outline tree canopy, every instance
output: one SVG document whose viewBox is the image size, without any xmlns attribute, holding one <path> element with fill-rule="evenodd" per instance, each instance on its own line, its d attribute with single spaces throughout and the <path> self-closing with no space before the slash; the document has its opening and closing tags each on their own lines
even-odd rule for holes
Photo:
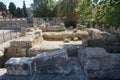
<svg viewBox="0 0 120 80">
<path fill-rule="evenodd" d="M 59 2 L 58 6 L 59 4 L 58 9 L 58 15 L 63 17 L 63 16 L 70 19 L 74 19 L 76 16 L 75 8 L 77 7 L 78 3 L 80 0 L 59 0 Z"/>
<path fill-rule="evenodd" d="M 91 20 L 96 22 L 100 22 L 104 23 L 109 26 L 111 25 L 115 26 L 119 26 L 120 24 L 120 0 L 81 0 L 79 3 L 79 4 L 76 9 L 76 10 L 79 14 L 80 15 L 79 17 L 79 21 L 82 22 L 87 20 L 88 22 L 88 20 L 91 21 Z"/>
<path fill-rule="evenodd" d="M 2 2 L 0 2 L 0 11 L 4 11 L 7 12 L 7 10 L 6 5 Z"/>
<path fill-rule="evenodd" d="M 23 1 L 23 9 L 24 17 L 27 17 L 27 14 L 25 1 Z"/>
<path fill-rule="evenodd" d="M 16 10 L 16 17 L 20 18 L 24 17 L 24 15 L 23 10 L 18 7 Z"/>
<path fill-rule="evenodd" d="M 54 17 L 56 15 L 52 15 L 53 12 L 56 5 L 55 3 L 57 2 L 54 0 L 34 0 L 33 7 L 33 11 L 34 9 L 33 13 L 35 17 L 52 17 L 50 16 Z"/>
<path fill-rule="evenodd" d="M 10 2 L 9 7 L 9 11 L 12 16 L 15 17 L 16 9 L 16 7 L 14 3 L 12 2 Z"/>
<path fill-rule="evenodd" d="M 76 10 L 79 14 L 79 20 L 82 24 L 83 21 L 86 21 L 91 20 L 92 16 L 92 12 L 93 8 L 92 1 L 90 0 L 81 0 L 78 5 L 76 9 Z"/>
</svg>

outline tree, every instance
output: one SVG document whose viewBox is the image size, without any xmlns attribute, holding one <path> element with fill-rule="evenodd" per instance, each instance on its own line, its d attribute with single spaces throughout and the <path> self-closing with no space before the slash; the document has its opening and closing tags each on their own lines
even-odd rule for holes
<svg viewBox="0 0 120 80">
<path fill-rule="evenodd" d="M 7 10 L 6 5 L 2 2 L 0 2 L 0 11 L 3 11 L 1 12 L 5 11 L 6 13 Z"/>
<path fill-rule="evenodd" d="M 16 16 L 19 18 L 25 17 L 24 16 L 23 10 L 18 7 L 16 11 Z"/>
<path fill-rule="evenodd" d="M 6 5 L 2 2 L 0 2 L 0 10 L 2 13 L 3 18 L 4 17 L 6 12 L 7 12 L 7 10 Z"/>
<path fill-rule="evenodd" d="M 35 17 L 49 17 L 53 16 L 52 13 L 53 15 L 52 11 L 53 12 L 56 5 L 56 1 L 54 0 L 34 0 L 34 4 L 32 5 L 33 9 L 33 13 Z"/>
<path fill-rule="evenodd" d="M 60 0 L 59 2 L 58 11 L 58 15 L 62 17 L 67 17 L 69 19 L 74 19 L 76 16 L 75 8 L 77 7 L 78 3 L 80 0 Z"/>
<path fill-rule="evenodd" d="M 100 3 L 96 6 L 95 10 L 96 8 L 96 12 L 95 17 L 94 17 L 96 22 L 102 22 L 106 24 L 108 26 L 112 25 L 118 27 L 120 24 L 120 6 L 119 8 L 120 4 L 120 0 L 107 0 L 103 1 L 99 2 Z"/>
<path fill-rule="evenodd" d="M 27 17 L 27 14 L 25 1 L 23 1 L 23 9 L 24 17 Z"/>
<path fill-rule="evenodd" d="M 92 0 L 81 0 L 78 5 L 76 9 L 76 10 L 79 14 L 79 22 L 82 23 L 85 21 L 89 21 L 93 18 L 92 17 L 93 12 L 92 14 L 93 11 L 93 5 L 91 1 Z"/>
<path fill-rule="evenodd" d="M 9 11 L 12 16 L 15 17 L 16 7 L 14 3 L 12 2 L 10 2 L 9 7 Z"/>
</svg>

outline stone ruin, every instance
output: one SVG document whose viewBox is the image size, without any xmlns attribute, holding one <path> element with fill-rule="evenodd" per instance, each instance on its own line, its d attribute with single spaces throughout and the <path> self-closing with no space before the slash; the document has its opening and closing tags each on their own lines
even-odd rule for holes
<svg viewBox="0 0 120 80">
<path fill-rule="evenodd" d="M 2 61 L 3 57 L 7 57 L 8 61 L 4 63 L 7 70 L 7 75 L 3 76 L 4 80 L 8 80 L 8 78 L 16 80 L 22 80 L 20 79 L 27 80 L 37 80 L 35 79 L 42 80 L 90 80 L 119 80 L 120 78 L 120 39 L 114 35 L 111 34 L 97 29 L 91 28 L 87 28 L 83 26 L 78 24 L 76 28 L 81 30 L 70 31 L 54 32 L 43 32 L 40 30 L 36 28 L 35 30 L 33 29 L 27 29 L 26 31 L 24 27 L 21 31 L 22 36 L 9 42 L 9 45 L 3 46 L 3 48 L 0 48 L 0 61 Z M 64 42 L 65 38 L 71 40 L 67 42 Z"/>
<path fill-rule="evenodd" d="M 43 23 L 39 25 L 39 28 L 44 32 L 54 32 L 65 31 L 66 30 L 64 24 L 65 23 L 61 23 L 58 25 L 51 26 L 49 23 Z"/>
<path fill-rule="evenodd" d="M 24 32 L 27 30 L 23 29 L 22 30 L 24 31 L 21 31 L 21 35 L 19 36 L 22 36 L 16 39 L 13 39 L 10 43 L 10 47 L 7 48 L 7 53 L 6 54 L 7 58 L 16 57 L 23 57 L 27 56 L 27 50 L 36 44 L 38 44 L 42 43 L 43 39 L 42 35 L 42 31 L 40 30 L 33 30 L 30 32 Z"/>
<path fill-rule="evenodd" d="M 98 79 L 102 80 L 104 79 L 106 80 L 110 79 L 115 80 L 119 80 L 120 78 L 120 53 L 119 55 L 120 51 L 120 39 L 119 39 L 113 35 L 110 34 L 99 30 L 97 29 L 89 29 L 88 32 L 89 32 L 91 36 L 87 38 L 84 38 L 83 41 L 83 45 L 84 47 L 78 51 L 78 56 L 83 67 L 86 75 L 88 78 L 89 79 L 95 79 L 100 80 Z"/>
<path fill-rule="evenodd" d="M 116 54 L 112 53 L 113 54 L 106 52 L 104 48 L 94 47 L 96 48 L 87 47 L 89 48 L 87 48 L 83 51 L 81 52 L 80 50 L 79 54 L 79 58 L 84 69 L 85 75 L 86 75 L 88 79 L 93 80 L 91 79 L 103 80 L 103 79 L 107 80 L 109 79 L 116 80 L 120 79 L 120 54 Z"/>
<path fill-rule="evenodd" d="M 69 66 L 69 61 L 66 49 L 61 49 L 63 50 L 58 50 L 50 52 L 46 52 L 39 54 L 34 57 L 30 58 L 26 57 L 18 58 L 12 58 L 8 60 L 5 64 L 5 66 L 7 69 L 7 74 L 12 75 L 32 75 L 33 73 L 46 74 L 69 74 L 71 71 L 70 64 Z"/>
</svg>

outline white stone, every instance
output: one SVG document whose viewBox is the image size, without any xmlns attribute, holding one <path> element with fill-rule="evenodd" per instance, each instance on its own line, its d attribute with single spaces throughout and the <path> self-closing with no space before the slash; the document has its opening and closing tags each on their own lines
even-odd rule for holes
<svg viewBox="0 0 120 80">
<path fill-rule="evenodd" d="M 0 56 L 1 58 L 4 54 L 1 50 L 0 52 Z"/>
<path fill-rule="evenodd" d="M 7 74 L 12 75 L 32 75 L 33 69 L 32 68 L 32 64 L 33 62 L 31 58 L 24 57 L 22 58 L 12 58 L 8 60 L 5 64 L 5 66 L 7 69 Z"/>
</svg>

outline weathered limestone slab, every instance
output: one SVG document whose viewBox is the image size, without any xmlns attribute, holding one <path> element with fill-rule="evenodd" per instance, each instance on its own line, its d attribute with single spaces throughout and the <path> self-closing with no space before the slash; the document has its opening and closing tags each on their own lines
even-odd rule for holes
<svg viewBox="0 0 120 80">
<path fill-rule="evenodd" d="M 66 49 L 61 49 L 63 50 L 58 50 L 50 52 L 46 52 L 39 54 L 34 58 L 35 70 L 37 73 L 42 74 L 69 74 L 71 71 L 70 65 L 68 65 L 69 61 Z"/>
<path fill-rule="evenodd" d="M 37 45 L 34 46 L 27 51 L 27 56 L 31 56 L 29 57 L 34 56 L 35 56 L 40 53 L 52 51 L 57 50 L 59 50 L 63 48 L 63 42 L 57 41 L 43 41 L 41 44 Z"/>
<path fill-rule="evenodd" d="M 37 43 L 41 43 L 43 39 L 42 35 L 42 31 L 40 30 L 34 30 L 36 31 L 27 33 L 27 35 L 23 37 L 21 37 L 17 39 L 13 39 L 15 40 L 11 41 L 11 44 L 10 42 L 11 46 L 15 47 L 19 46 L 20 47 L 25 47 L 29 48 L 33 46 L 33 45 Z"/>
<path fill-rule="evenodd" d="M 91 47 L 81 50 L 78 52 L 78 56 L 84 69 L 85 73 L 89 80 L 90 79 L 111 79 L 115 80 L 116 79 L 120 79 L 120 54 L 111 54 L 106 52 L 104 48 L 94 47 L 96 48 L 89 48 Z"/>
<path fill-rule="evenodd" d="M 56 50 L 65 49 L 63 48 L 67 49 L 68 53 L 69 51 L 68 56 L 69 54 L 72 55 L 76 55 L 77 51 L 77 49 L 80 47 L 78 46 L 82 44 L 82 42 L 80 41 L 71 41 L 68 43 L 66 43 L 62 41 L 46 41 L 44 40 L 41 44 L 35 45 L 31 48 L 27 50 L 27 56 L 31 56 L 29 57 L 34 56 L 35 56 L 40 53 L 53 51 Z"/>
<path fill-rule="evenodd" d="M 11 47 L 7 48 L 8 53 L 7 51 L 6 56 L 7 58 L 16 57 L 25 57 L 26 55 L 26 49 L 25 48 L 17 47 Z"/>
<path fill-rule="evenodd" d="M 74 33 L 71 31 L 66 31 L 64 32 L 47 32 L 43 33 L 43 36 L 45 40 L 64 40 L 66 38 L 70 38 L 71 40 L 75 38 L 75 37 L 79 37 L 77 38 L 80 39 L 88 36 L 90 34 L 86 31 L 79 31 L 75 33 Z"/>
<path fill-rule="evenodd" d="M 39 25 L 39 27 L 43 32 L 47 32 L 45 31 L 50 32 L 54 32 L 65 31 L 65 28 L 64 23 L 59 24 L 61 25 L 56 25 L 52 26 L 48 23 L 44 23 L 44 24 Z"/>
<path fill-rule="evenodd" d="M 24 57 L 22 58 L 12 58 L 8 60 L 5 64 L 5 66 L 7 69 L 7 74 L 12 75 L 32 75 L 33 71 L 33 70 L 32 66 L 34 65 L 32 65 L 33 63 L 33 62 L 31 58 Z"/>
</svg>

